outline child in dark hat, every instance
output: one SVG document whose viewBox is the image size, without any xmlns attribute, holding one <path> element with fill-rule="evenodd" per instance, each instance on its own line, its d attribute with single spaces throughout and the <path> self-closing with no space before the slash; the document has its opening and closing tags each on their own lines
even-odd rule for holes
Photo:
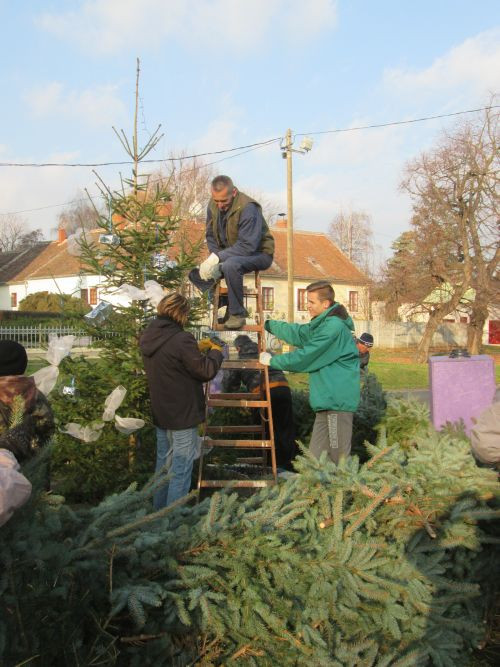
<svg viewBox="0 0 500 667">
<path fill-rule="evenodd" d="M 373 336 L 369 333 L 362 333 L 360 337 L 356 339 L 356 345 L 358 349 L 360 358 L 360 367 L 361 371 L 365 371 L 368 365 L 370 357 L 370 350 L 373 346 L 374 342 Z"/>
<path fill-rule="evenodd" d="M 17 342 L 12 340 L 0 340 L 0 447 L 11 451 L 20 463 L 31 457 L 39 447 L 46 443 L 54 429 L 54 420 L 52 411 L 46 397 L 37 389 L 33 378 L 24 375 L 28 361 L 25 348 Z M 12 423 L 13 409 L 18 410 L 20 405 L 22 412 L 22 418 L 14 424 Z"/>
</svg>

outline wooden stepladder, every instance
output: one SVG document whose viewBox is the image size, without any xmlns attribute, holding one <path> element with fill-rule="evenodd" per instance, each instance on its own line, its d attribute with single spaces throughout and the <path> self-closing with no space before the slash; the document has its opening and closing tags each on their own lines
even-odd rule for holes
<svg viewBox="0 0 500 667">
<path fill-rule="evenodd" d="M 275 484 L 277 480 L 277 472 L 268 367 L 261 364 L 258 359 L 253 360 L 227 360 L 223 362 L 222 369 L 259 370 L 261 380 L 259 392 L 245 393 L 210 393 L 210 382 L 206 388 L 206 417 L 204 428 L 201 453 L 199 461 L 198 491 L 205 488 L 239 487 L 256 488 Z M 221 480 L 205 479 L 204 452 L 205 447 L 217 447 L 237 449 L 255 449 L 262 453 L 261 462 L 266 461 L 269 453 L 271 459 L 272 479 L 238 480 Z M 210 408 L 259 408 L 260 424 L 250 425 L 208 425 L 208 420 Z M 244 293 L 247 299 L 255 299 L 256 311 L 256 324 L 245 325 L 237 332 L 256 332 L 259 353 L 266 350 L 261 283 L 259 273 L 255 271 L 255 289 L 245 289 Z M 217 316 L 221 294 L 227 294 L 227 290 L 218 283 L 215 287 L 212 329 L 216 331 L 226 331 L 223 324 L 218 323 Z M 253 439 L 238 439 L 238 434 L 253 434 Z M 234 439 L 217 439 L 217 435 L 234 435 Z"/>
</svg>

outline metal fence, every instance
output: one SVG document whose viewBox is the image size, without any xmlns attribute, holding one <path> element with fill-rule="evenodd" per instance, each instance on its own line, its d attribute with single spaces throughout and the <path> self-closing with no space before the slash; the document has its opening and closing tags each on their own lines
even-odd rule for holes
<svg viewBox="0 0 500 667">
<path fill-rule="evenodd" d="M 95 343 L 97 347 L 99 342 L 104 337 L 109 337 L 115 335 L 111 332 L 106 332 L 99 335 L 98 337 L 89 335 L 84 331 L 70 327 L 58 326 L 52 327 L 44 325 L 38 326 L 6 326 L 0 327 L 0 340 L 14 340 L 20 343 L 27 349 L 42 349 L 47 348 L 49 341 L 55 337 L 71 335 L 75 335 L 74 347 L 90 347 Z M 209 329 L 206 327 L 195 327 L 190 330 L 198 341 L 201 338 L 204 331 Z"/>
<path fill-rule="evenodd" d="M 5 326 L 0 328 L 0 340 L 14 340 L 20 343 L 26 348 L 30 349 L 37 348 L 46 348 L 52 338 L 70 335 L 74 335 L 75 337 L 74 347 L 90 347 L 96 339 L 85 332 L 69 327 L 60 326 L 56 327 L 40 326 Z"/>
<path fill-rule="evenodd" d="M 41 326 L 6 326 L 0 327 L 0 340 L 10 339 L 15 340 L 22 344 L 27 348 L 46 348 L 52 338 L 68 335 L 76 335 L 74 347 L 91 347 L 94 343 L 98 347 L 99 340 L 105 337 L 114 336 L 112 332 L 104 332 L 97 337 L 89 335 L 85 332 L 71 327 L 39 325 Z M 370 321 L 363 321 L 357 320 L 355 323 L 357 335 L 364 331 L 372 333 L 375 339 L 375 346 L 391 348 L 414 347 L 419 343 L 425 329 L 425 323 Z M 467 338 L 467 324 L 444 323 L 438 327 L 432 341 L 432 346 L 465 346 Z M 208 325 L 190 327 L 191 334 L 198 340 L 211 329 Z M 237 331 L 218 332 L 218 336 L 230 344 L 241 332 Z M 267 346 L 272 348 L 273 335 L 267 334 L 266 339 Z"/>
</svg>

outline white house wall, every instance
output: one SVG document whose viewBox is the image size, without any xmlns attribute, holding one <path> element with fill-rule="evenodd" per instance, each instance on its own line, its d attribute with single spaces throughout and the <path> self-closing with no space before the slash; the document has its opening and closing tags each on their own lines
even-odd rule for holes
<svg viewBox="0 0 500 667">
<path fill-rule="evenodd" d="M 350 313 L 354 319 L 368 319 L 369 313 L 369 288 L 363 285 L 347 284 L 338 284 L 332 283 L 336 296 L 336 300 L 345 305 L 349 311 L 349 292 L 352 291 L 358 292 L 358 312 Z M 261 276 L 261 287 L 272 287 L 274 290 L 274 309 L 271 311 L 266 311 L 272 319 L 287 319 L 288 303 L 288 283 L 286 279 L 282 278 L 273 278 Z M 299 311 L 297 301 L 299 289 L 305 289 L 313 280 L 306 280 L 304 281 L 294 281 L 294 318 L 297 323 L 302 323 L 310 320 L 309 314 L 307 310 Z M 247 274 L 244 279 L 244 285 L 250 288 L 254 287 L 254 279 L 253 274 Z M 255 307 L 253 300 L 249 300 L 249 304 L 253 311 Z"/>
</svg>

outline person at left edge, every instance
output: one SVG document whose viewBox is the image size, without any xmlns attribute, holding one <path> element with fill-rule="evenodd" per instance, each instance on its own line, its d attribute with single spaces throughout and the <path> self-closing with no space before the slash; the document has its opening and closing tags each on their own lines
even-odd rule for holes
<svg viewBox="0 0 500 667">
<path fill-rule="evenodd" d="M 158 315 L 142 333 L 139 344 L 143 359 L 150 393 L 154 424 L 156 428 L 157 444 L 156 472 L 164 468 L 171 456 L 170 481 L 156 491 L 153 501 L 154 509 L 161 509 L 186 495 L 190 488 L 192 468 L 198 446 L 198 425 L 205 420 L 205 404 L 203 384 L 215 377 L 224 359 L 220 345 L 210 342 L 210 348 L 205 354 L 201 352 L 193 335 L 184 329 L 188 318 L 190 308 L 188 300 L 177 292 L 164 297 L 157 306 Z"/>
</svg>

